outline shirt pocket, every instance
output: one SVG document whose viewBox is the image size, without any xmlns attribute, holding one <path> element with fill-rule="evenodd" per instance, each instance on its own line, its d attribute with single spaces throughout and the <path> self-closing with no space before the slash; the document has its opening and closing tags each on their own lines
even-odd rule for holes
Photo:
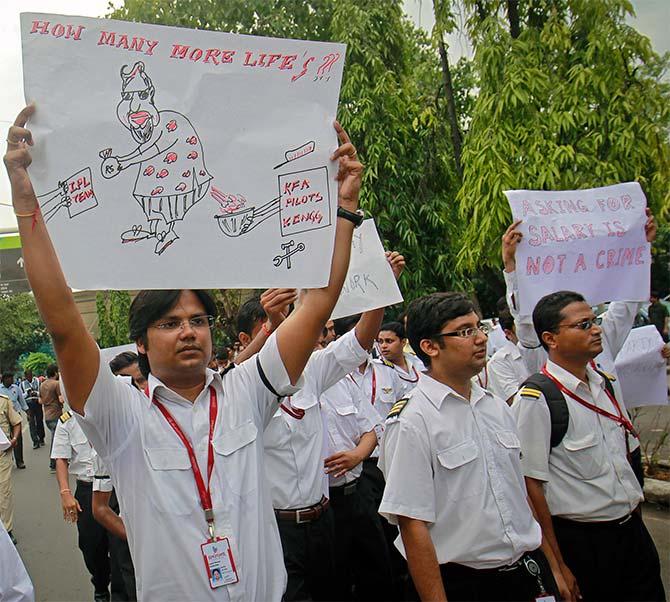
<svg viewBox="0 0 670 602">
<path fill-rule="evenodd" d="M 221 493 L 225 499 L 227 493 L 231 492 L 237 495 L 243 495 L 257 489 L 259 484 L 259 464 L 260 460 L 258 447 L 255 443 L 258 436 L 258 428 L 251 420 L 223 431 L 213 439 L 213 447 L 216 455 L 215 463 L 221 484 Z"/>
<path fill-rule="evenodd" d="M 166 514 L 189 515 L 200 507 L 195 481 L 187 451 L 182 448 L 146 448 L 145 451 L 149 466 L 149 477 L 152 481 L 152 486 L 147 491 L 152 503 L 161 512 Z"/>
<path fill-rule="evenodd" d="M 571 472 L 580 478 L 585 479 L 593 479 L 603 474 L 606 470 L 605 458 L 603 454 L 603 446 L 599 444 L 597 433 L 589 433 L 579 438 L 572 438 L 565 437 L 562 443 L 566 453 L 567 464 Z"/>
<path fill-rule="evenodd" d="M 485 480 L 483 474 L 483 465 L 479 448 L 474 440 L 469 439 L 436 453 L 439 464 L 443 470 L 435 477 L 445 483 L 446 496 L 448 500 L 457 501 L 483 493 Z"/>
<path fill-rule="evenodd" d="M 509 452 L 509 457 L 512 458 L 520 459 L 521 449 L 521 443 L 516 433 L 512 431 L 496 431 L 496 439 L 500 447 Z"/>
</svg>

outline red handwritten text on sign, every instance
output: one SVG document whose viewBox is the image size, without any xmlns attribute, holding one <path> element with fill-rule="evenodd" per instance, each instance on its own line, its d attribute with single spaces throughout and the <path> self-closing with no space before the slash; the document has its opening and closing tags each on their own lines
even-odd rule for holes
<svg viewBox="0 0 670 602">
<path fill-rule="evenodd" d="M 327 170 L 323 167 L 278 176 L 280 197 L 280 215 L 282 235 L 286 236 L 317 229 L 330 225 L 330 209 Z"/>
</svg>

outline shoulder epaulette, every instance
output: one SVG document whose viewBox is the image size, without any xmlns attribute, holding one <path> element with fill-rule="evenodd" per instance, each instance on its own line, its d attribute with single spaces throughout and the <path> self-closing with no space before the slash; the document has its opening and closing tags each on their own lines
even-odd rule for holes
<svg viewBox="0 0 670 602">
<path fill-rule="evenodd" d="M 387 414 L 387 419 L 397 418 L 400 414 L 407 404 L 410 398 L 405 398 L 397 401 L 392 407 L 388 415 Z"/>
<path fill-rule="evenodd" d="M 72 416 L 70 412 L 66 411 L 61 415 L 59 419 L 62 423 L 66 423 L 71 417 Z"/>
<path fill-rule="evenodd" d="M 390 368 L 395 369 L 395 365 L 389 360 L 383 356 L 380 356 L 379 360 L 380 360 L 382 364 Z"/>
<path fill-rule="evenodd" d="M 11 399 L 7 396 L 3 394 L 0 394 L 0 398 L 3 398 L 9 401 L 11 401 Z"/>
<path fill-rule="evenodd" d="M 526 386 L 525 386 L 520 389 L 519 393 L 525 397 L 530 397 L 535 399 L 539 399 L 542 394 L 540 390 Z"/>
<path fill-rule="evenodd" d="M 604 371 L 605 370 L 599 369 L 598 371 L 610 381 L 613 382 L 614 382 L 618 379 L 612 374 Z"/>
</svg>

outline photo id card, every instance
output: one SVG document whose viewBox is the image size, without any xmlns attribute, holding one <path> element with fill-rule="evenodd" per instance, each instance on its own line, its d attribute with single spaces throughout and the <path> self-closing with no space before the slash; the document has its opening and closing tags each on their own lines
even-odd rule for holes
<svg viewBox="0 0 670 602">
<path fill-rule="evenodd" d="M 219 538 L 213 541 L 209 541 L 202 544 L 201 548 L 209 582 L 212 589 L 237 583 L 239 579 L 231 547 L 228 538 Z"/>
</svg>

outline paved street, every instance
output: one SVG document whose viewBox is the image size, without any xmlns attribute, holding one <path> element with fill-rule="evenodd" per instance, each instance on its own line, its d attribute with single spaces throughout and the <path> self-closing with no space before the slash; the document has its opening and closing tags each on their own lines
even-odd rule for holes
<svg viewBox="0 0 670 602">
<path fill-rule="evenodd" d="M 24 451 L 27 470 L 14 470 L 13 477 L 16 506 L 14 532 L 19 541 L 18 549 L 35 584 L 36 600 L 43 602 L 50 601 L 67 602 L 93 600 L 93 589 L 77 546 L 76 526 L 64 523 L 60 507 L 58 488 L 54 472 L 50 473 L 48 465 L 49 447 L 33 451 L 27 431 L 24 434 Z M 670 511 L 647 505 L 644 510 L 645 520 L 657 545 L 663 564 L 663 574 L 666 591 L 670 592 Z"/>
</svg>

